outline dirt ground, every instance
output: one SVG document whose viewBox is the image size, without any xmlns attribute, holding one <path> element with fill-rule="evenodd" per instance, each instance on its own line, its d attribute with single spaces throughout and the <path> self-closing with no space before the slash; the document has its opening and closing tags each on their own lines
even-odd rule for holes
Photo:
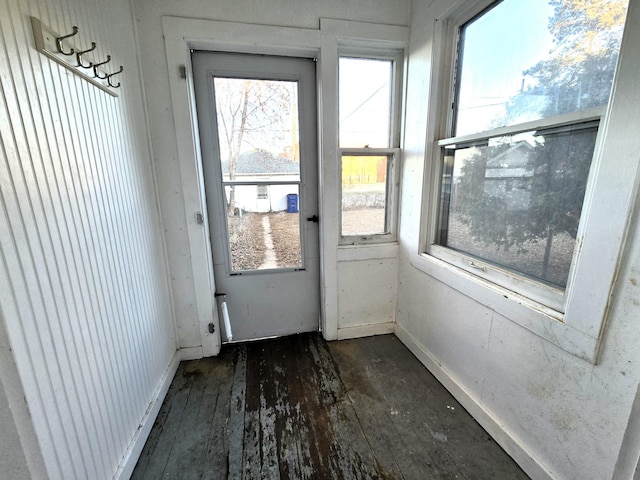
<svg viewBox="0 0 640 480">
<path fill-rule="evenodd" d="M 232 216 L 228 217 L 229 238 L 232 258 L 232 269 L 236 271 L 257 269 L 264 261 L 266 248 L 264 242 L 264 233 L 260 214 L 256 213 L 246 213 L 241 216 Z"/>
<path fill-rule="evenodd" d="M 280 268 L 297 268 L 302 266 L 299 231 L 299 214 L 283 212 L 263 213 L 246 213 L 239 217 L 229 217 L 229 228 L 233 267 L 234 271 L 258 269 L 264 262 L 266 250 L 262 217 L 268 215 L 277 263 Z M 540 270 L 544 253 L 545 241 L 527 243 L 521 251 L 514 247 L 507 251 L 497 249 L 474 241 L 468 233 L 468 227 L 458 222 L 452 222 L 449 234 L 449 246 L 525 273 L 562 286 L 566 280 L 575 242 L 568 234 L 558 234 L 554 237 L 550 264 L 545 276 Z M 347 235 L 379 232 L 384 224 L 384 209 L 358 209 L 344 211 L 342 215 L 343 233 Z"/>
<path fill-rule="evenodd" d="M 277 261 L 280 268 L 297 268 L 302 266 L 301 251 L 299 231 L 299 214 L 283 212 L 268 213 L 271 226 L 271 233 Z"/>
<path fill-rule="evenodd" d="M 237 271 L 258 269 L 264 263 L 266 248 L 264 237 L 264 231 L 262 219 L 264 215 L 268 215 L 271 228 L 271 234 L 277 262 L 280 268 L 294 268 L 302 266 L 300 241 L 298 224 L 299 220 L 299 214 L 295 214 L 283 212 L 273 213 L 245 213 L 241 216 L 228 216 L 228 221 L 233 270 Z"/>
<path fill-rule="evenodd" d="M 385 213 L 385 208 L 365 208 L 361 209 L 345 210 L 342 213 L 342 235 L 354 235 L 372 233 L 381 233 L 384 231 Z"/>
<path fill-rule="evenodd" d="M 277 262 L 280 268 L 297 268 L 302 266 L 299 230 L 299 213 L 272 212 L 270 213 L 245 213 L 241 216 L 229 216 L 228 220 L 233 270 L 237 271 L 258 269 L 264 263 L 266 250 L 262 217 L 268 215 L 271 228 L 271 234 Z M 384 209 L 359 209 L 343 211 L 343 233 L 349 235 L 380 232 L 384 225 Z"/>
</svg>

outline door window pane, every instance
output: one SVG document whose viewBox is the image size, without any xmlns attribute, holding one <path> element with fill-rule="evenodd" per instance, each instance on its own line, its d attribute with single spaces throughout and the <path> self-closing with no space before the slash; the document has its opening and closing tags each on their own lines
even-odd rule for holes
<svg viewBox="0 0 640 480">
<path fill-rule="evenodd" d="M 489 140 L 485 145 L 444 148 L 445 166 L 442 182 L 441 214 L 439 240 L 440 244 L 551 284 L 566 287 L 597 130 L 597 126 L 564 128 L 542 132 L 531 132 Z"/>
<path fill-rule="evenodd" d="M 388 233 L 386 216 L 388 164 L 389 160 L 387 156 L 342 156 L 342 236 L 359 235 L 366 235 Z"/>
<path fill-rule="evenodd" d="M 229 206 L 233 196 L 235 206 L 233 211 L 227 209 L 228 242 L 230 249 L 232 272 L 286 268 L 303 268 L 298 201 L 298 184 L 261 184 L 259 185 L 225 185 L 226 202 Z M 261 191 L 266 191 L 266 199 L 258 197 Z"/>
<path fill-rule="evenodd" d="M 216 113 L 222 175 L 224 185 L 232 272 L 286 268 L 303 268 L 299 209 L 300 160 L 298 106 L 298 82 L 216 77 L 214 82 Z"/>
<path fill-rule="evenodd" d="M 362 58 L 340 57 L 339 62 L 339 130 L 340 148 L 362 148 L 366 147 L 389 148 L 390 136 L 392 73 L 393 61 Z"/>
<path fill-rule="evenodd" d="M 454 134 L 459 136 L 605 105 L 609 97 L 621 39 L 628 0 L 589 0 L 578 2 L 547 0 L 504 0 L 464 26 L 461 32 L 461 58 Z"/>
<path fill-rule="evenodd" d="M 224 181 L 233 181 L 244 175 L 294 176 L 299 180 L 300 168 L 298 106 L 298 97 L 297 82 L 215 77 L 214 81 L 220 156 Z"/>
</svg>

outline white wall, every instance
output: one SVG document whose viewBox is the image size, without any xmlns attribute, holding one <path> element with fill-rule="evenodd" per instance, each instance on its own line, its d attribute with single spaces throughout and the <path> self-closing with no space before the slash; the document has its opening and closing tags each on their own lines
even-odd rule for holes
<svg viewBox="0 0 640 480">
<path fill-rule="evenodd" d="M 409 2 L 404 0 L 391 1 L 381 0 L 329 0 L 320 2 L 313 0 L 273 0 L 268 2 L 227 0 L 205 1 L 200 0 L 176 1 L 134 0 L 140 40 L 145 87 L 149 101 L 150 124 L 164 227 L 166 232 L 168 253 L 175 303 L 179 343 L 181 347 L 195 352 L 202 344 L 202 329 L 198 322 L 198 310 L 209 306 L 199 306 L 197 302 L 197 290 L 189 247 L 189 233 L 201 228 L 195 221 L 195 211 L 185 211 L 183 184 L 185 180 L 181 178 L 169 80 L 168 76 L 177 74 L 174 67 L 168 68 L 163 37 L 162 16 L 171 16 L 312 29 L 319 30 L 321 16 L 325 18 L 374 22 L 395 25 L 407 25 L 409 21 Z M 351 300 L 361 305 L 365 300 L 366 292 L 363 288 L 353 290 L 350 297 L 342 295 L 339 304 L 348 307 Z M 376 305 L 371 304 L 368 321 L 387 323 L 387 312 L 375 316 Z M 328 301 L 333 305 L 338 304 L 335 274 L 331 278 L 332 285 L 325 289 L 331 297 Z M 366 270 L 361 269 L 348 277 L 354 282 L 366 284 Z M 322 180 L 336 196 L 338 174 Z M 397 267 L 383 271 L 390 286 L 395 283 Z M 337 221 L 337 202 L 336 211 L 324 213 L 323 222 Z M 391 289 L 386 289 L 388 300 L 394 305 L 396 293 Z M 323 245 L 330 245 L 336 256 L 337 238 L 332 238 Z M 334 164 L 326 170 L 336 169 Z M 197 190 L 198 186 L 194 185 L 190 190 Z"/>
<path fill-rule="evenodd" d="M 0 310 L 0 432 L 2 432 L 2 442 L 0 442 L 0 469 L 7 478 L 15 479 L 42 478 L 46 476 L 44 464 L 33 425 L 30 419 L 24 393 L 17 370 L 14 357 L 10 347 L 4 320 Z"/>
<path fill-rule="evenodd" d="M 621 447 L 640 377 L 640 225 L 634 220 L 613 299 L 598 366 L 572 355 L 413 267 L 409 259 L 418 252 L 421 198 L 423 168 L 425 163 L 425 132 L 432 113 L 426 109 L 430 87 L 429 80 L 434 19 L 451 6 L 451 2 L 441 1 L 427 3 L 418 1 L 413 2 L 405 160 L 402 182 L 399 283 L 397 313 L 398 333 L 507 449 L 534 478 L 595 479 L 622 478 L 637 464 L 638 432 Z M 616 464 L 621 450 L 630 460 L 626 465 Z M 640 128 L 640 118 L 631 114 L 628 119 Z"/>
<path fill-rule="evenodd" d="M 0 383 L 0 431 L 2 431 L 2 442 L 0 445 L 0 465 L 2 465 L 3 474 L 8 478 L 17 479 L 27 479 L 30 475 L 24 452 L 21 447 L 21 443 L 10 407 L 7 399 L 5 390 Z"/>
<path fill-rule="evenodd" d="M 2 375 L 0 418 L 12 418 L 17 430 L 2 442 L 19 437 L 24 460 L 16 453 L 17 464 L 26 462 L 34 479 L 45 475 L 37 465 L 44 463 L 47 478 L 58 479 L 113 478 L 131 468 L 130 456 L 152 401 L 158 394 L 176 350 L 172 311 L 141 88 L 133 18 L 128 0 L 0 0 L 0 75 L 2 94 L 0 117 L 0 328 L 8 339 L 0 345 L 16 371 L 15 382 Z M 112 66 L 124 65 L 118 99 L 110 96 L 35 51 L 29 15 L 35 15 L 58 32 L 69 32 L 74 24 L 79 27 L 78 44 L 88 47 L 92 40 L 98 43 L 97 59 L 112 54 Z M 30 439 L 29 430 L 35 431 L 40 452 Z"/>
</svg>

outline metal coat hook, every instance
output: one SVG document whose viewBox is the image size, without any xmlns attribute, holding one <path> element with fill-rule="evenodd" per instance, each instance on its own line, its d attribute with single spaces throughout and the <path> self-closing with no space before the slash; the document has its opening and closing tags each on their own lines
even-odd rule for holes
<svg viewBox="0 0 640 480">
<path fill-rule="evenodd" d="M 77 26 L 73 26 L 73 30 L 72 33 L 62 36 L 56 38 L 56 45 L 59 53 L 69 56 L 73 55 L 75 52 L 73 48 L 70 49 L 69 52 L 65 52 L 63 49 L 62 45 L 62 41 L 67 38 L 73 37 L 77 34 L 79 30 Z"/>
<path fill-rule="evenodd" d="M 124 68 L 121 65 L 118 71 L 117 71 L 107 75 L 106 78 L 108 82 L 108 85 L 113 88 L 119 88 L 120 86 L 120 82 L 116 83 L 118 84 L 113 84 L 111 78 L 112 77 L 119 74 L 123 72 Z"/>
<path fill-rule="evenodd" d="M 82 58 L 81 58 L 83 54 L 90 52 L 96 49 L 97 45 L 95 42 L 92 42 L 90 48 L 82 51 L 78 51 L 74 53 L 76 53 L 77 66 L 79 67 L 86 68 L 91 68 L 93 65 L 91 61 L 90 60 L 88 65 L 83 64 L 82 62 Z"/>
<path fill-rule="evenodd" d="M 104 76 L 101 76 L 98 70 L 98 67 L 101 66 L 108 64 L 111 60 L 111 55 L 107 55 L 106 60 L 102 62 L 96 63 L 93 64 L 94 77 L 101 79 L 105 79 L 107 78 L 107 74 L 105 72 Z"/>
<path fill-rule="evenodd" d="M 118 97 L 117 90 L 121 85 L 116 76 L 124 71 L 123 65 L 117 69 L 111 55 L 106 53 L 100 54 L 97 49 L 97 43 L 87 39 L 86 44 L 78 35 L 80 29 L 76 26 L 66 33 L 60 33 L 42 23 L 37 17 L 30 17 L 35 47 L 39 52 L 111 96 Z"/>
</svg>

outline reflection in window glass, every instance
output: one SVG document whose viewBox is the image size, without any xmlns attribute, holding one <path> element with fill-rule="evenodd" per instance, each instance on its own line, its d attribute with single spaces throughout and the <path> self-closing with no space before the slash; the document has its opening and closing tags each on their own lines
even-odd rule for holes
<svg viewBox="0 0 640 480">
<path fill-rule="evenodd" d="M 388 233 L 386 222 L 386 208 L 388 160 L 388 156 L 342 156 L 342 236 L 357 235 L 364 235 Z"/>
<path fill-rule="evenodd" d="M 392 70 L 393 62 L 388 60 L 340 57 L 339 62 L 339 130 L 340 148 L 362 148 L 366 147 L 385 148 L 389 147 L 390 135 L 391 103 Z"/>
<path fill-rule="evenodd" d="M 478 146 L 445 148 L 445 168 L 443 172 L 440 231 L 440 244 L 552 284 L 566 287 L 598 125 L 592 125 L 539 132 L 531 132 L 490 140 L 484 145 Z"/>
<path fill-rule="evenodd" d="M 579 2 L 544 0 L 504 0 L 463 27 L 461 43 L 462 63 L 460 67 L 456 117 L 454 135 L 463 135 L 605 105 L 609 97 L 621 39 L 628 0 L 588 0 Z"/>
</svg>

